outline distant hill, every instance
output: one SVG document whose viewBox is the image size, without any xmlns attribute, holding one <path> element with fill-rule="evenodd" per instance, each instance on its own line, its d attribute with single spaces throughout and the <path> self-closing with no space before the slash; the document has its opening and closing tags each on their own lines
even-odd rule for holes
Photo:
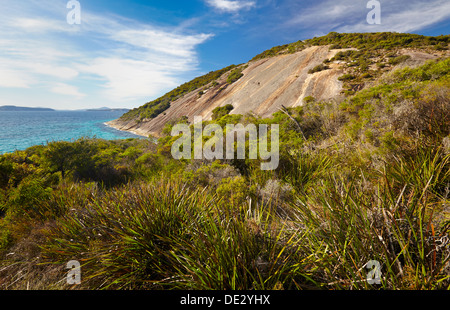
<svg viewBox="0 0 450 310">
<path fill-rule="evenodd" d="M 55 111 L 54 109 L 48 108 L 37 108 L 27 107 L 9 106 L 0 106 L 0 111 L 37 111 L 35 112 L 44 111 Z"/>
</svg>

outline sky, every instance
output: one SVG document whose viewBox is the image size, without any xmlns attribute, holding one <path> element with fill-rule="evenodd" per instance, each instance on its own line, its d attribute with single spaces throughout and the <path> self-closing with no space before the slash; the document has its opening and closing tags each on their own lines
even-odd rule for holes
<svg viewBox="0 0 450 310">
<path fill-rule="evenodd" d="M 293 0 L 110 0 L 0 0 L 0 106 L 9 105 L 52 108 L 62 110 L 108 107 L 115 108 L 135 108 L 157 98 L 176 87 L 196 77 L 232 64 L 246 63 L 254 56 L 274 46 L 325 35 L 330 32 L 369 32 L 388 31 L 414 33 L 433 36 L 450 34 L 450 0 L 380 0 L 380 24 L 369 24 L 366 17 L 374 7 L 369 4 L 370 0 L 317 0 L 313 1 Z M 81 9 L 77 11 L 76 1 Z"/>
</svg>

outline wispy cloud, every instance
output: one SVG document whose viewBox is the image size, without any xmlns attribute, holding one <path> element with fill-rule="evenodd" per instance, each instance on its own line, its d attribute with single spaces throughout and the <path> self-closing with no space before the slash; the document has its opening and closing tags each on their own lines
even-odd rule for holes
<svg viewBox="0 0 450 310">
<path fill-rule="evenodd" d="M 392 7 L 391 11 L 387 5 L 381 13 L 382 22 L 380 25 L 376 25 L 379 31 L 411 32 L 421 30 L 438 23 L 446 19 L 450 18 L 450 1 L 431 1 L 427 2 L 409 1 L 402 4 L 405 4 L 400 7 Z M 346 25 L 339 27 L 339 31 L 343 32 L 366 31 L 373 31 L 373 25 L 370 25 L 364 22 L 360 22 L 352 25 Z"/>
<path fill-rule="evenodd" d="M 319 35 L 327 33 L 331 31 L 344 32 L 394 31 L 395 32 L 411 32 L 420 30 L 449 18 L 450 16 L 450 2 L 447 0 L 433 0 L 425 2 L 417 0 L 381 1 L 381 24 L 377 25 L 369 25 L 366 21 L 366 17 L 370 10 L 367 7 L 367 1 L 339 0 L 327 0 L 320 1 L 301 10 L 295 11 L 283 24 L 285 28 L 294 28 L 309 29 L 315 35 Z"/>
<path fill-rule="evenodd" d="M 78 88 L 74 86 L 62 83 L 58 83 L 52 87 L 50 88 L 51 92 L 58 94 L 66 95 L 81 99 L 82 98 L 86 96 L 85 94 L 79 92 Z"/>
<path fill-rule="evenodd" d="M 243 9 L 249 9 L 256 6 L 256 1 L 249 1 L 227 0 L 206 0 L 206 3 L 211 6 L 220 11 L 234 13 L 239 11 Z"/>
<path fill-rule="evenodd" d="M 16 1 L 6 0 L 8 9 L 0 12 L 0 88 L 32 88 L 47 89 L 48 92 L 67 96 L 74 99 L 93 98 L 119 102 L 126 107 L 126 101 L 137 100 L 141 103 L 177 85 L 183 80 L 182 76 L 197 69 L 199 62 L 196 47 L 211 38 L 212 34 L 187 34 L 175 26 L 162 28 L 148 23 L 142 23 L 119 16 L 111 16 L 101 15 L 83 10 L 82 25 L 68 25 L 65 18 L 66 8 L 66 1 L 60 0 L 31 2 L 31 6 L 21 8 Z"/>
<path fill-rule="evenodd" d="M 22 70 L 13 69 L 0 65 L 0 73 L 1 71 L 0 80 L 0 87 L 13 88 L 29 88 L 37 82 L 34 78 L 27 73 Z"/>
<path fill-rule="evenodd" d="M 104 95 L 111 99 L 119 100 L 134 99 L 147 96 L 147 98 L 159 94 L 162 90 L 174 87 L 179 84 L 179 76 L 197 68 L 198 63 L 196 47 L 213 36 L 209 34 L 184 34 L 172 29 L 164 29 L 151 25 L 138 23 L 118 17 L 114 18 L 106 18 L 90 14 L 84 14 L 88 31 L 102 37 L 104 42 L 108 45 L 108 49 L 94 53 L 95 57 L 90 57 L 77 67 L 81 72 L 97 76 L 104 80 Z"/>
</svg>

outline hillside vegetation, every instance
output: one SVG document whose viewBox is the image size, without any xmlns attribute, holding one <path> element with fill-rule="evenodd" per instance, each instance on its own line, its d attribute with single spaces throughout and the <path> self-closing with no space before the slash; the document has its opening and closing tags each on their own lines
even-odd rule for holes
<svg viewBox="0 0 450 310">
<path fill-rule="evenodd" d="M 174 160 L 171 154 L 172 143 L 178 138 L 170 135 L 173 123 L 167 124 L 157 144 L 145 139 L 117 141 L 82 139 L 72 142 L 55 142 L 0 156 L 0 289 L 361 289 L 450 289 L 450 58 L 430 61 L 417 68 L 404 67 L 379 77 L 368 87 L 350 94 L 341 100 L 319 101 L 307 97 L 304 105 L 278 112 L 265 119 L 252 115 L 231 115 L 229 107 L 215 110 L 213 120 L 204 124 L 275 124 L 280 124 L 280 164 L 275 171 L 261 171 L 260 160 Z M 66 284 L 66 263 L 74 259 L 81 262 L 82 284 L 73 286 Z M 366 263 L 377 260 L 381 266 L 381 284 L 368 284 Z M 330 35 L 312 42 L 319 44 L 358 44 L 345 35 L 336 40 Z M 447 35 L 431 47 L 449 41 Z M 386 44 L 380 39 L 374 44 Z"/>
<path fill-rule="evenodd" d="M 283 54 L 294 53 L 303 49 L 309 46 L 322 45 L 330 45 L 330 49 L 355 48 L 364 51 L 376 52 L 376 50 L 394 50 L 400 48 L 425 48 L 431 50 L 447 50 L 450 39 L 450 35 L 444 35 L 435 37 L 413 34 L 388 32 L 366 33 L 344 33 L 330 32 L 328 35 L 324 36 L 274 47 L 255 56 L 252 60 L 256 60 Z"/>
</svg>

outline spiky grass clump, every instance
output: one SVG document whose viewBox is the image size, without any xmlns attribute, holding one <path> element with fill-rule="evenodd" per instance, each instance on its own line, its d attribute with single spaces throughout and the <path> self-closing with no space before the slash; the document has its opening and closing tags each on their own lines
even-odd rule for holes
<svg viewBox="0 0 450 310">
<path fill-rule="evenodd" d="M 367 189 L 362 178 L 354 177 L 349 183 L 346 179 L 331 177 L 323 181 L 307 197 L 303 197 L 291 206 L 297 209 L 298 222 L 307 227 L 308 234 L 304 238 L 311 254 L 319 259 L 314 264 L 319 272 L 315 274 L 316 281 L 329 288 L 350 289 L 371 289 L 375 288 L 394 289 L 439 289 L 448 288 L 450 284 L 450 266 L 449 227 L 448 222 L 435 222 L 435 212 L 444 204 L 448 204 L 448 196 L 443 197 L 442 186 L 447 184 L 447 196 L 449 180 L 449 157 L 443 155 L 441 151 L 424 150 L 409 165 L 406 172 L 404 159 L 390 164 L 381 175 L 378 187 Z M 372 286 L 367 280 L 366 263 L 374 260 L 380 263 L 382 276 L 380 285 Z"/>
<path fill-rule="evenodd" d="M 84 285 L 97 288 L 159 289 L 165 287 L 184 289 L 270 289 L 285 282 L 290 287 L 295 278 L 300 284 L 303 278 L 298 243 L 302 237 L 283 227 L 272 210 L 260 206 L 243 210 L 222 202 L 216 194 L 204 189 L 192 189 L 180 182 L 168 181 L 148 184 L 132 185 L 106 193 L 94 200 L 86 207 L 69 213 L 48 235 L 49 242 L 43 247 L 44 255 L 49 261 L 63 263 L 73 259 L 80 260 L 84 273 Z"/>
</svg>

